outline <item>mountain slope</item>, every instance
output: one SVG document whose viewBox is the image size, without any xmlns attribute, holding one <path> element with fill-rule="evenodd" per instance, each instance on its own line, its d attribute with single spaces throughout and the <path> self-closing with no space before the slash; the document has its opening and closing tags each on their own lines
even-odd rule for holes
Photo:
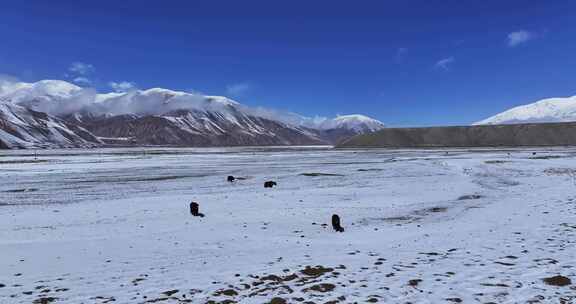
<svg viewBox="0 0 576 304">
<path fill-rule="evenodd" d="M 109 144 L 136 145 L 203 146 L 243 146 L 266 145 L 309 145 L 330 144 L 330 142 L 323 139 L 314 131 L 288 125 L 275 121 L 247 115 L 234 109 L 230 109 L 236 115 L 224 115 L 220 112 L 211 112 L 184 110 L 177 110 L 161 115 L 147 115 L 143 116 L 133 115 L 101 116 L 83 120 L 78 123 Z"/>
<path fill-rule="evenodd" d="M 571 146 L 576 145 L 576 122 L 567 122 L 565 123 L 543 123 L 521 124 L 464 126 L 407 128 L 388 128 L 372 133 L 355 136 L 337 145 L 338 148 L 398 148 L 463 147 L 508 147 L 531 146 Z"/>
<path fill-rule="evenodd" d="M 551 98 L 542 100 L 529 104 L 516 107 L 503 112 L 478 122 L 474 123 L 474 125 L 494 124 L 507 124 L 530 123 L 557 122 L 565 122 L 576 121 L 576 96 L 563 98 Z"/>
<path fill-rule="evenodd" d="M 89 142 L 122 145 L 218 146 L 283 145 L 328 145 L 358 134 L 376 131 L 385 127 L 381 122 L 362 115 L 351 115 L 339 116 L 334 119 L 310 118 L 293 113 L 248 107 L 228 98 L 220 96 L 208 96 L 200 94 L 157 88 L 100 94 L 91 89 L 84 89 L 64 81 L 48 80 L 34 83 L 0 83 L 0 98 L 5 104 L 33 111 L 37 117 L 42 112 L 53 121 L 64 124 L 68 130 L 74 129 L 80 132 L 91 132 L 90 136 L 99 138 Z M 28 143 L 37 145 L 47 139 L 40 136 L 21 137 L 19 142 L 12 138 L 12 145 L 23 147 Z M 38 130 L 41 126 L 33 123 L 32 127 Z M 19 126 L 23 127 L 25 123 L 20 121 Z M 85 138 L 84 134 L 77 137 Z"/>
<path fill-rule="evenodd" d="M 8 149 L 13 148 L 29 148 L 38 147 L 45 148 L 68 147 L 91 147 L 101 145 L 102 142 L 85 129 L 44 113 L 31 110 L 20 106 L 0 103 L 0 148 Z"/>
</svg>

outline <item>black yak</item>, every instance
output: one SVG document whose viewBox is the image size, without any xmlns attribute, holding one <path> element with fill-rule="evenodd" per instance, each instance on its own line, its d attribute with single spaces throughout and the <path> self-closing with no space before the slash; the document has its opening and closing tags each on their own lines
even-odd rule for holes
<svg viewBox="0 0 576 304">
<path fill-rule="evenodd" d="M 267 181 L 264 183 L 264 187 L 267 188 L 274 188 L 272 187 L 277 186 L 277 183 L 273 181 Z"/>
<path fill-rule="evenodd" d="M 337 232 L 344 232 L 344 228 L 341 225 L 340 218 L 337 214 L 333 214 L 332 217 L 332 225 L 333 229 Z"/>
<path fill-rule="evenodd" d="M 204 214 L 200 213 L 199 210 L 199 204 L 196 202 L 191 202 L 190 205 L 190 213 L 194 216 L 204 217 Z"/>
</svg>

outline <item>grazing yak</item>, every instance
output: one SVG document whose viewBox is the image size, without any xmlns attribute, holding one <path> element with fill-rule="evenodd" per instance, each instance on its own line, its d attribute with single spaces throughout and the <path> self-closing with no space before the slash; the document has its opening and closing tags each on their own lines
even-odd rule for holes
<svg viewBox="0 0 576 304">
<path fill-rule="evenodd" d="M 277 186 L 277 183 L 273 181 L 267 181 L 264 183 L 264 187 L 267 188 L 274 188 L 272 187 Z"/>
<path fill-rule="evenodd" d="M 236 178 L 233 176 L 228 176 L 227 179 L 228 182 L 234 182 Z"/>
<path fill-rule="evenodd" d="M 332 225 L 333 229 L 337 232 L 344 232 L 344 228 L 341 225 L 340 218 L 337 214 L 333 214 L 332 217 Z"/>
<path fill-rule="evenodd" d="M 194 216 L 204 217 L 204 214 L 199 212 L 199 204 L 196 202 L 191 202 L 190 205 L 190 213 Z"/>
</svg>

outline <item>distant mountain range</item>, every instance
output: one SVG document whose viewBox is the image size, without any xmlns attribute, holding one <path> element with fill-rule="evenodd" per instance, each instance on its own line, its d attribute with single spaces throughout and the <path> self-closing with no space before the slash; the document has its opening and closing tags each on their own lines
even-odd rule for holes
<svg viewBox="0 0 576 304">
<path fill-rule="evenodd" d="M 0 148 L 36 148 L 161 145 L 166 146 L 247 146 L 270 145 L 322 145 L 333 144 L 352 136 L 376 131 L 385 127 L 383 123 L 362 115 L 351 115 L 339 116 L 333 119 L 309 118 L 294 113 L 248 107 L 228 98 L 219 96 L 208 96 L 159 88 L 100 94 L 92 89 L 82 88 L 67 82 L 58 80 L 46 80 L 32 83 L 0 81 Z"/>
<path fill-rule="evenodd" d="M 386 128 L 372 133 L 356 136 L 338 143 L 337 147 L 344 148 L 419 148 L 442 147 L 505 147 L 532 146 L 576 146 L 576 96 L 564 98 L 553 98 L 541 100 L 534 103 L 516 107 L 475 123 L 471 126 L 429 127 L 411 128 Z"/>
<path fill-rule="evenodd" d="M 565 122 L 563 123 L 538 123 L 516 124 L 437 127 L 403 128 L 386 128 L 373 133 L 359 135 L 343 141 L 336 145 L 337 148 L 434 148 L 457 147 L 497 147 L 575 146 L 576 142 L 576 122 Z"/>
<path fill-rule="evenodd" d="M 475 123 L 475 125 L 496 124 L 511 124 L 534 123 L 570 122 L 576 121 L 576 96 L 573 97 L 544 99 L 530 104 L 515 107 L 486 119 Z"/>
</svg>

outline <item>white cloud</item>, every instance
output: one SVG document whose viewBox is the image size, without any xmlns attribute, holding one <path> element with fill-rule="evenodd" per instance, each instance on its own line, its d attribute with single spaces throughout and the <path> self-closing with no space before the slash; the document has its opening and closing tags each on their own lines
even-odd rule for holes
<svg viewBox="0 0 576 304">
<path fill-rule="evenodd" d="M 238 97 L 243 95 L 253 88 L 252 84 L 246 83 L 235 83 L 237 84 L 227 85 L 226 90 L 227 94 L 231 96 Z"/>
<path fill-rule="evenodd" d="M 73 79 L 73 81 L 74 83 L 85 86 L 88 86 L 92 84 L 92 81 L 86 77 L 80 76 Z"/>
<path fill-rule="evenodd" d="M 79 75 L 86 75 L 92 73 L 95 69 L 93 65 L 91 64 L 79 62 L 74 62 L 69 66 L 68 70 L 72 73 Z"/>
<path fill-rule="evenodd" d="M 207 95 L 206 94 L 198 90 L 192 88 L 184 90 L 184 92 L 194 95 L 203 96 Z"/>
<path fill-rule="evenodd" d="M 132 82 L 122 81 L 120 82 L 110 82 L 108 83 L 109 85 L 114 91 L 119 92 L 123 92 L 130 91 L 136 89 L 136 85 Z"/>
<path fill-rule="evenodd" d="M 434 67 L 438 69 L 449 70 L 449 66 L 453 64 L 455 60 L 455 58 L 451 56 L 451 57 L 444 58 L 439 60 L 435 63 Z"/>
<path fill-rule="evenodd" d="M 95 69 L 93 65 L 87 63 L 77 62 L 72 62 L 68 68 L 68 73 L 63 76 L 69 79 L 73 82 L 79 85 L 84 86 L 90 86 L 94 83 L 88 76 L 93 73 Z"/>
<path fill-rule="evenodd" d="M 18 89 L 19 78 L 10 75 L 4 74 L 0 74 L 0 95 L 6 94 L 9 94 Z M 8 100 L 8 97 L 2 97 L 0 96 L 0 102 L 4 101 L 4 99 Z"/>
<path fill-rule="evenodd" d="M 508 46 L 510 47 L 514 47 L 519 45 L 525 43 L 534 38 L 534 34 L 528 31 L 522 30 L 518 31 L 517 31 L 509 33 L 507 37 L 508 41 Z"/>
</svg>

